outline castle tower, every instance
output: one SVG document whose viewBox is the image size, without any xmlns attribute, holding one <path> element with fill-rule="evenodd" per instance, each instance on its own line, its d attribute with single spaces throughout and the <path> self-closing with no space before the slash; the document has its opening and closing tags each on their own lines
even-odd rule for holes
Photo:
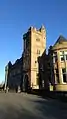
<svg viewBox="0 0 67 119">
<path fill-rule="evenodd" d="M 46 51 L 46 31 L 43 25 L 42 25 L 40 29 L 38 31 L 36 28 L 32 27 L 29 28 L 27 33 L 26 33 L 23 35 L 24 43 L 23 59 L 23 69 L 24 73 L 23 78 L 23 87 L 26 87 L 26 84 L 29 83 L 29 86 L 34 89 L 38 89 L 39 88 L 38 81 L 38 75 L 39 71 L 38 66 L 38 57 L 41 56 L 44 51 L 45 49 Z M 25 83 L 26 82 L 28 83 Z"/>
</svg>

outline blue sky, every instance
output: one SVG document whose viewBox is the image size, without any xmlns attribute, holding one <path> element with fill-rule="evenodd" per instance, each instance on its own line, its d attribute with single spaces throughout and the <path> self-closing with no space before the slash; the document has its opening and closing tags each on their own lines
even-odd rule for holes
<svg viewBox="0 0 67 119">
<path fill-rule="evenodd" d="M 54 44 L 57 39 L 59 35 L 62 35 L 66 37 L 67 39 L 67 0 L 0 0 L 0 82 L 4 80 L 5 78 L 5 66 L 8 62 L 10 59 L 13 63 L 17 58 L 20 58 L 23 51 L 23 41 L 22 37 L 23 35 L 31 25 L 36 27 L 39 28 L 43 23 L 45 27 L 47 32 L 47 49 L 48 47 L 48 46 Z"/>
</svg>

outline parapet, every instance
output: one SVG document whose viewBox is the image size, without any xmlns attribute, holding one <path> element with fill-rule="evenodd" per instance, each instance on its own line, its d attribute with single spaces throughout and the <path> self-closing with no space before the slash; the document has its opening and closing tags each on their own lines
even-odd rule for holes
<svg viewBox="0 0 67 119">
<path fill-rule="evenodd" d="M 46 31 L 44 25 L 42 25 L 39 29 L 35 29 L 37 28 L 32 26 L 27 30 L 30 31 L 33 30 L 31 31 L 41 32 L 45 32 Z"/>
</svg>

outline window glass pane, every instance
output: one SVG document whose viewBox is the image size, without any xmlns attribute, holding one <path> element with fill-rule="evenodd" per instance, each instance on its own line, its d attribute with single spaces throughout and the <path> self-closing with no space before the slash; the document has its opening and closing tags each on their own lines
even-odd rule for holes
<svg viewBox="0 0 67 119">
<path fill-rule="evenodd" d="M 57 56 L 57 52 L 55 52 L 54 51 L 53 56 Z"/>
<path fill-rule="evenodd" d="M 63 82 L 67 82 L 66 79 L 66 69 L 64 67 L 62 70 L 63 80 Z"/>
<path fill-rule="evenodd" d="M 67 51 L 65 51 L 64 54 L 67 54 Z"/>
<path fill-rule="evenodd" d="M 66 73 L 66 69 L 64 67 L 62 70 L 62 73 Z"/>
<path fill-rule="evenodd" d="M 67 55 L 65 56 L 66 58 L 67 61 Z"/>
<path fill-rule="evenodd" d="M 39 85 L 39 75 L 40 74 L 36 73 L 37 85 Z"/>
<path fill-rule="evenodd" d="M 54 52 L 53 55 L 53 63 L 57 62 L 57 52 Z"/>
<path fill-rule="evenodd" d="M 61 61 L 64 61 L 64 56 L 62 55 L 61 57 L 60 55 Z"/>
<path fill-rule="evenodd" d="M 60 55 L 62 55 L 62 51 L 60 51 Z"/>
<path fill-rule="evenodd" d="M 63 55 L 64 53 L 64 51 L 60 51 L 60 55 Z"/>
<path fill-rule="evenodd" d="M 56 63 L 57 61 L 57 56 L 54 56 L 53 59 L 53 63 Z"/>
<path fill-rule="evenodd" d="M 58 84 L 59 82 L 59 72 L 57 68 L 56 70 L 56 77 Z"/>
<path fill-rule="evenodd" d="M 63 82 L 66 82 L 66 74 L 63 74 Z"/>
</svg>

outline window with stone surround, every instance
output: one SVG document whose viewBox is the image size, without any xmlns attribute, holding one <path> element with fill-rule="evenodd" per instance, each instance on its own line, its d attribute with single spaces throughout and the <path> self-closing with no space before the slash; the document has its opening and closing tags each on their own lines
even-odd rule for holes
<svg viewBox="0 0 67 119">
<path fill-rule="evenodd" d="M 56 78 L 58 84 L 59 82 L 59 73 L 58 69 L 54 69 L 56 70 Z"/>
<path fill-rule="evenodd" d="M 60 51 L 60 57 L 61 61 L 67 61 L 67 51 Z"/>
<path fill-rule="evenodd" d="M 64 55 L 64 51 L 60 51 L 60 57 L 61 61 L 64 61 L 65 59 Z"/>
<path fill-rule="evenodd" d="M 57 52 L 54 52 L 53 55 L 53 63 L 56 63 L 57 61 Z"/>
<path fill-rule="evenodd" d="M 37 37 L 36 41 L 40 41 L 39 37 L 38 39 Z"/>
<path fill-rule="evenodd" d="M 63 68 L 62 71 L 63 78 L 63 82 L 67 82 L 67 77 L 66 68 Z"/>
<path fill-rule="evenodd" d="M 67 51 L 64 52 L 65 58 L 66 61 L 67 59 Z"/>
<path fill-rule="evenodd" d="M 39 85 L 39 74 L 37 72 L 36 75 L 37 85 Z"/>
<path fill-rule="evenodd" d="M 37 54 L 40 54 L 40 50 L 37 49 Z"/>
</svg>

